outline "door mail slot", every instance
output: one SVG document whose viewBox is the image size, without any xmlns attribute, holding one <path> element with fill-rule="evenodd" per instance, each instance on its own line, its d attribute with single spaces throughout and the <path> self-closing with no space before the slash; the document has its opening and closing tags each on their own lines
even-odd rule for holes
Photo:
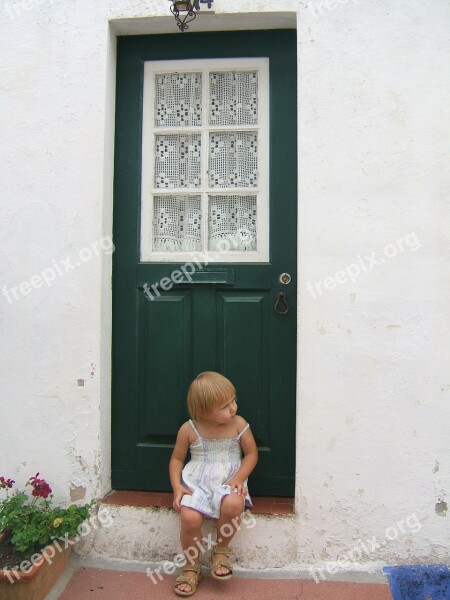
<svg viewBox="0 0 450 600">
<path fill-rule="evenodd" d="M 201 284 L 234 284 L 234 269 L 219 271 L 203 271 L 197 270 L 189 275 L 190 283 Z M 187 283 L 185 280 L 181 283 Z"/>
</svg>

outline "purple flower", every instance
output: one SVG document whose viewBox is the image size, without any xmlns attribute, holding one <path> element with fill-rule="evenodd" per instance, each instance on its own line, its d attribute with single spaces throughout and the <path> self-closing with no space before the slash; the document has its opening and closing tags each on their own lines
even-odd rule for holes
<svg viewBox="0 0 450 600">
<path fill-rule="evenodd" d="M 16 481 L 9 479 L 5 479 L 2 475 L 0 478 L 0 488 L 12 488 L 15 482 Z"/>
</svg>

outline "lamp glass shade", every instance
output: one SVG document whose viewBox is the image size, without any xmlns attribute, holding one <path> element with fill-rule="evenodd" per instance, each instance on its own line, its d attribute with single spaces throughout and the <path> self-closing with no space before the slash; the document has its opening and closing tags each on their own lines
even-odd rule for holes
<svg viewBox="0 0 450 600">
<path fill-rule="evenodd" d="M 179 12 L 188 12 L 192 11 L 193 8 L 191 2 L 183 0 L 179 0 L 181 1 L 174 1 L 173 5 L 175 10 Z"/>
</svg>

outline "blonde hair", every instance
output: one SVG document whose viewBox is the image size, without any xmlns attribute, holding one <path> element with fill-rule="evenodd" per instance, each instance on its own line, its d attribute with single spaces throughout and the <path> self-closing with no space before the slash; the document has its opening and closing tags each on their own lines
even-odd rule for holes
<svg viewBox="0 0 450 600">
<path fill-rule="evenodd" d="M 225 404 L 235 395 L 236 391 L 232 383 L 226 377 L 216 372 L 208 371 L 199 374 L 191 384 L 188 391 L 187 400 L 188 411 L 191 418 L 196 419 L 203 418 L 209 415 L 215 408 Z"/>
</svg>

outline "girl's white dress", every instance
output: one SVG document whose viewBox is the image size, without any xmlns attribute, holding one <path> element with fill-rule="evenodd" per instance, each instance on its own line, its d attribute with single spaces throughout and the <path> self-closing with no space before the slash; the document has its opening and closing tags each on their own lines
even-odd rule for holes
<svg viewBox="0 0 450 600">
<path fill-rule="evenodd" d="M 242 451 L 240 443 L 240 438 L 249 427 L 249 423 L 238 436 L 222 439 L 203 438 L 199 433 L 192 420 L 188 420 L 198 438 L 190 446 L 191 459 L 184 467 L 182 473 L 182 483 L 194 493 L 190 495 L 183 495 L 180 504 L 194 509 L 211 518 L 220 518 L 220 507 L 223 497 L 231 493 L 231 488 L 227 483 L 239 469 L 242 461 Z M 246 508 L 253 507 L 248 491 L 244 501 Z M 247 480 L 243 483 L 247 488 Z"/>
</svg>

